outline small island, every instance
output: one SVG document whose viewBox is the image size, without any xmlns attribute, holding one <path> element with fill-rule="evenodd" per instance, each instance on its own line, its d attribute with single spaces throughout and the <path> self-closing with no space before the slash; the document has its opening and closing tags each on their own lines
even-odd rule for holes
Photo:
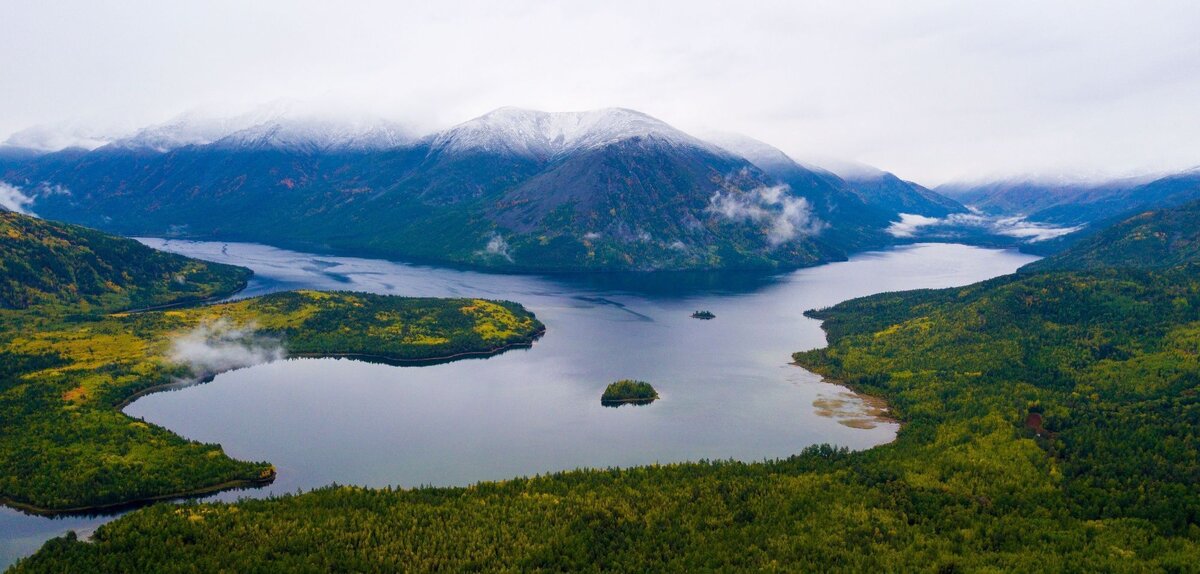
<svg viewBox="0 0 1200 574">
<path fill-rule="evenodd" d="M 646 405 L 659 398 L 657 391 L 647 382 L 627 379 L 609 384 L 601 398 L 602 405 L 612 407 L 618 407 L 625 404 Z"/>
<path fill-rule="evenodd" d="M 707 310 L 699 310 L 694 312 L 691 316 L 692 318 L 706 320 L 710 320 L 715 318 L 715 314 Z"/>
</svg>

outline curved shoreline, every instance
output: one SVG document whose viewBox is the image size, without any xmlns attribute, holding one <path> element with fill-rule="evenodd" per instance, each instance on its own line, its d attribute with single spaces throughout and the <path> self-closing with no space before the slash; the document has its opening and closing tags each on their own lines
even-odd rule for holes
<svg viewBox="0 0 1200 574">
<path fill-rule="evenodd" d="M 56 509 L 46 508 L 0 496 L 0 504 L 33 515 L 51 517 L 78 515 L 98 515 L 113 514 L 142 507 L 159 501 L 191 498 L 211 494 L 231 489 L 264 486 L 274 481 L 277 475 L 273 467 L 269 476 L 257 479 L 240 479 L 174 493 L 151 496 L 120 502 Z"/>
<path fill-rule="evenodd" d="M 0 496 L 0 504 L 29 514 L 49 517 L 60 516 L 116 513 L 123 510 L 136 508 L 160 501 L 195 497 L 237 488 L 245 488 L 265 486 L 275 480 L 277 473 L 273 466 L 269 476 L 256 479 L 238 479 L 176 492 L 111 503 L 63 508 L 47 508 Z M 529 341 L 519 341 L 479 351 L 469 351 L 421 359 L 402 358 L 366 353 L 289 353 L 286 358 L 351 358 L 374 359 L 389 364 L 413 366 L 442 363 L 467 358 L 488 358 L 516 348 L 530 348 L 547 331 L 544 327 L 531 335 Z M 211 382 L 217 375 L 266 363 L 257 364 L 213 373 L 207 373 L 193 379 L 156 385 L 137 391 L 112 406 L 120 412 L 138 399 L 151 394 Z"/>
<path fill-rule="evenodd" d="M 847 390 L 860 400 L 866 399 L 877 401 L 886 406 L 888 412 L 896 416 L 866 415 L 857 418 L 868 418 L 879 423 L 899 425 L 891 440 L 872 447 L 876 447 L 894 443 L 899 437 L 900 432 L 906 424 L 903 416 L 895 411 L 890 402 L 884 397 L 866 392 L 847 381 L 829 377 L 821 373 L 812 370 L 800 362 L 792 361 L 790 365 L 798 367 L 821 377 L 822 382 L 841 387 Z"/>
<path fill-rule="evenodd" d="M 545 334 L 547 329 L 543 328 L 532 335 L 530 341 L 510 343 L 482 351 L 468 351 L 448 355 L 419 359 L 394 357 L 386 355 L 363 353 L 288 353 L 285 358 L 326 358 L 373 359 L 386 364 L 417 366 L 443 363 L 465 358 L 486 358 L 498 355 L 512 349 L 521 348 L 531 348 L 536 340 Z M 153 393 L 187 387 L 210 382 L 218 375 L 242 369 L 261 365 L 267 363 L 258 363 L 213 373 L 207 373 L 194 379 L 170 382 L 145 388 L 134 393 L 112 406 L 120 412 L 138 399 Z"/>
</svg>

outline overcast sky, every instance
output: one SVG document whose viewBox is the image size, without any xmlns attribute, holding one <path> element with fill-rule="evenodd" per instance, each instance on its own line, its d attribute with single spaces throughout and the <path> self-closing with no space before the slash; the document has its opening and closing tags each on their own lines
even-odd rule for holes
<svg viewBox="0 0 1200 574">
<path fill-rule="evenodd" d="M 457 123 L 504 104 L 558 111 L 620 106 L 638 109 L 686 129 L 716 129 L 746 133 L 801 157 L 837 157 L 870 163 L 926 184 L 1024 174 L 1096 177 L 1179 170 L 1200 164 L 1200 1 L 1053 1 L 723 2 L 432 2 L 160 1 L 0 1 L 0 137 L 33 125 L 66 122 L 112 130 L 154 123 L 198 107 L 239 111 L 283 97 L 356 112 L 372 112 L 432 128 Z"/>
</svg>

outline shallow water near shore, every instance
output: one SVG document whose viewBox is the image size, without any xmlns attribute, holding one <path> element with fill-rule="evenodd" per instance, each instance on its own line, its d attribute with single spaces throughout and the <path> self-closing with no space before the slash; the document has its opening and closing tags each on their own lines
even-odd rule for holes
<svg viewBox="0 0 1200 574">
<path fill-rule="evenodd" d="M 251 244 L 144 239 L 149 245 L 195 257 L 247 266 L 257 273 L 241 297 L 294 288 L 339 289 L 419 296 L 478 297 L 519 301 L 546 323 L 547 333 L 530 348 L 512 350 L 493 357 L 422 366 L 398 366 L 347 359 L 295 358 L 219 374 L 211 382 L 148 395 L 131 403 L 124 411 L 195 440 L 220 443 L 233 458 L 270 461 L 278 468 L 278 479 L 268 487 L 221 493 L 208 498 L 225 500 L 306 490 L 335 482 L 371 486 L 457 485 L 585 467 L 597 468 L 714 459 L 752 461 L 784 457 L 821 442 L 863 450 L 893 440 L 897 427 L 879 401 L 861 397 L 789 363 L 791 352 L 825 345 L 819 322 L 803 316 L 803 311 L 878 292 L 963 285 L 1011 272 L 1035 258 L 1015 252 L 941 244 L 924 244 L 858 255 L 849 261 L 775 275 L 739 273 L 683 273 L 540 276 L 494 275 L 357 258 L 314 255 Z M 44 540 L 72 529 L 88 529 L 112 517 L 48 519 L 0 507 L 0 567 L 34 551 Z M 650 381 L 662 397 L 650 405 L 604 408 L 599 399 L 607 383 L 626 378 Z M 713 311 L 713 320 L 692 319 L 695 310 Z"/>
</svg>

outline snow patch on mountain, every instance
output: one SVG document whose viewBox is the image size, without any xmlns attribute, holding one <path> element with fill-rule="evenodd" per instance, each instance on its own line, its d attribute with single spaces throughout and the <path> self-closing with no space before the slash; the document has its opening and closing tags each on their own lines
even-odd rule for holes
<svg viewBox="0 0 1200 574">
<path fill-rule="evenodd" d="M 324 151 L 359 151 L 389 149 L 410 143 L 413 138 L 405 128 L 397 123 L 383 120 L 356 120 L 321 118 L 305 118 L 301 119 L 284 119 L 262 123 L 232 133 L 214 142 L 215 147 L 262 149 L 278 149 L 313 152 Z"/>
<path fill-rule="evenodd" d="M 656 139 L 670 145 L 699 147 L 724 155 L 728 153 L 712 145 L 689 135 L 657 119 L 642 113 L 622 108 L 609 108 L 579 112 L 546 112 L 510 107 L 505 107 L 427 137 L 433 149 L 444 152 L 470 152 L 505 153 L 541 160 L 545 160 L 583 150 L 595 148 L 639 137 Z"/>
</svg>

